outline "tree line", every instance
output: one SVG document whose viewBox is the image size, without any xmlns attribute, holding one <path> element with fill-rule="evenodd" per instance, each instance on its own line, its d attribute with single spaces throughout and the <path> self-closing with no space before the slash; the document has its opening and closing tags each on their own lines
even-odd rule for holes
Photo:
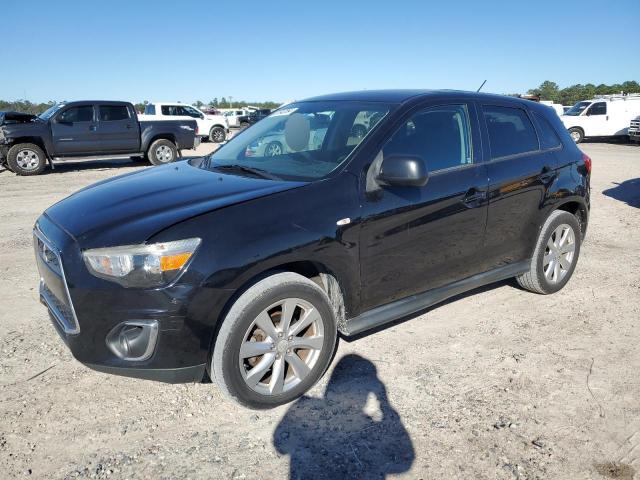
<svg viewBox="0 0 640 480">
<path fill-rule="evenodd" d="M 527 94 L 539 96 L 541 100 L 550 100 L 565 105 L 572 105 L 579 101 L 593 98 L 595 95 L 627 93 L 640 93 L 640 84 L 636 81 L 626 81 L 622 83 L 609 85 L 579 84 L 569 86 L 562 89 L 554 82 L 546 80 L 536 88 L 528 90 Z M 223 97 L 211 99 L 207 104 L 197 99 L 193 104 L 199 108 L 240 108 L 248 106 L 273 109 L 278 107 L 281 103 L 270 101 L 254 102 L 231 100 Z M 6 101 L 0 100 L 0 111 L 16 111 L 34 114 L 41 113 L 57 102 L 51 100 L 43 103 L 36 103 L 26 100 Z M 134 104 L 137 111 L 144 111 L 147 101 Z"/>
<path fill-rule="evenodd" d="M 597 95 L 604 95 L 626 93 L 640 93 L 640 84 L 635 81 L 626 81 L 622 83 L 610 85 L 602 84 L 598 85 L 590 84 L 578 84 L 560 89 L 555 82 L 547 80 L 542 83 L 538 88 L 530 89 L 527 93 L 531 95 L 539 96 L 541 100 L 548 100 L 565 105 L 573 105 L 579 101 L 593 98 Z"/>
</svg>

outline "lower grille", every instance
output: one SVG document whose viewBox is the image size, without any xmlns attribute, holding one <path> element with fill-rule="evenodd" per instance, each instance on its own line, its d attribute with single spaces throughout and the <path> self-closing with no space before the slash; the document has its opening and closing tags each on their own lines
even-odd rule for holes
<svg viewBox="0 0 640 480">
<path fill-rule="evenodd" d="M 40 286 L 40 296 L 42 301 L 52 314 L 65 333 L 70 334 L 77 334 L 80 330 L 75 318 L 73 310 L 57 299 L 57 297 L 53 294 L 41 279 Z"/>
</svg>

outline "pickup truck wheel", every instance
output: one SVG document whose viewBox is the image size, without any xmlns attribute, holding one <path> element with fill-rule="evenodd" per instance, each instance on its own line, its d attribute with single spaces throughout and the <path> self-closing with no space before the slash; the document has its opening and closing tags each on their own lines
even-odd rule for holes
<svg viewBox="0 0 640 480">
<path fill-rule="evenodd" d="M 320 379 L 330 363 L 336 346 L 337 330 L 334 312 L 326 293 L 317 284 L 302 276 L 291 272 L 282 272 L 262 279 L 248 289 L 235 301 L 223 321 L 214 343 L 208 372 L 225 394 L 246 407 L 257 409 L 271 408 L 291 401 L 299 397 Z"/>
<path fill-rule="evenodd" d="M 177 149 L 174 143 L 165 139 L 160 139 L 153 142 L 149 148 L 147 155 L 150 162 L 154 165 L 160 165 L 173 162 L 177 157 Z"/>
<path fill-rule="evenodd" d="M 27 143 L 23 144 L 17 144 L 10 148 L 7 157 L 8 168 L 18 175 L 27 176 L 38 175 L 45 169 L 46 163 L 46 158 L 45 154 L 41 148 L 34 144 Z"/>
<path fill-rule="evenodd" d="M 283 147 L 281 143 L 277 141 L 273 141 L 269 143 L 268 143 L 264 151 L 264 156 L 268 157 L 282 155 L 283 153 Z"/>
<path fill-rule="evenodd" d="M 212 127 L 212 128 L 209 135 L 209 139 L 211 142 L 218 143 L 224 142 L 226 138 L 225 130 L 221 127 Z"/>
<path fill-rule="evenodd" d="M 516 277 L 520 286 L 532 292 L 543 294 L 555 293 L 564 287 L 571 277 L 578 260 L 582 238 L 580 225 L 576 216 L 566 211 L 556 210 L 550 214 L 541 230 L 531 262 L 529 272 Z"/>
<path fill-rule="evenodd" d="M 584 133 L 582 129 L 581 128 L 573 127 L 568 130 L 571 137 L 574 141 L 577 144 L 581 143 L 584 139 Z"/>
</svg>

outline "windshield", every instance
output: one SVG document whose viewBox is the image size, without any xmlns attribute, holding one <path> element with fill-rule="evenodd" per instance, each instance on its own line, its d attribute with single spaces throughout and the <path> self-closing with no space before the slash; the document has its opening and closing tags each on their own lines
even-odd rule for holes
<svg viewBox="0 0 640 480">
<path fill-rule="evenodd" d="M 64 103 L 58 103 L 49 108 L 39 115 L 39 118 L 43 120 L 48 120 L 59 110 L 64 106 Z"/>
<path fill-rule="evenodd" d="M 572 107 L 565 112 L 564 115 L 575 116 L 577 116 L 581 114 L 592 102 L 588 101 L 582 101 L 577 103 Z"/>
<path fill-rule="evenodd" d="M 380 103 L 344 102 L 300 102 L 277 110 L 238 135 L 231 141 L 211 155 L 201 164 L 201 168 L 233 172 L 244 175 L 261 172 L 265 178 L 276 178 L 309 181 L 324 177 L 334 170 L 345 161 L 350 153 L 390 110 L 391 105 Z"/>
</svg>

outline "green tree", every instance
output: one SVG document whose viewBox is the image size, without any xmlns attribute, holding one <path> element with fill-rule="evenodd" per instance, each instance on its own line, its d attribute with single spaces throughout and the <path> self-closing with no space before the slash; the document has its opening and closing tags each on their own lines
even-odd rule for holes
<svg viewBox="0 0 640 480">
<path fill-rule="evenodd" d="M 539 96 L 541 100 L 550 100 L 554 102 L 558 101 L 560 97 L 560 93 L 558 85 L 554 82 L 546 80 L 538 87 L 527 92 L 530 94 Z"/>
</svg>

